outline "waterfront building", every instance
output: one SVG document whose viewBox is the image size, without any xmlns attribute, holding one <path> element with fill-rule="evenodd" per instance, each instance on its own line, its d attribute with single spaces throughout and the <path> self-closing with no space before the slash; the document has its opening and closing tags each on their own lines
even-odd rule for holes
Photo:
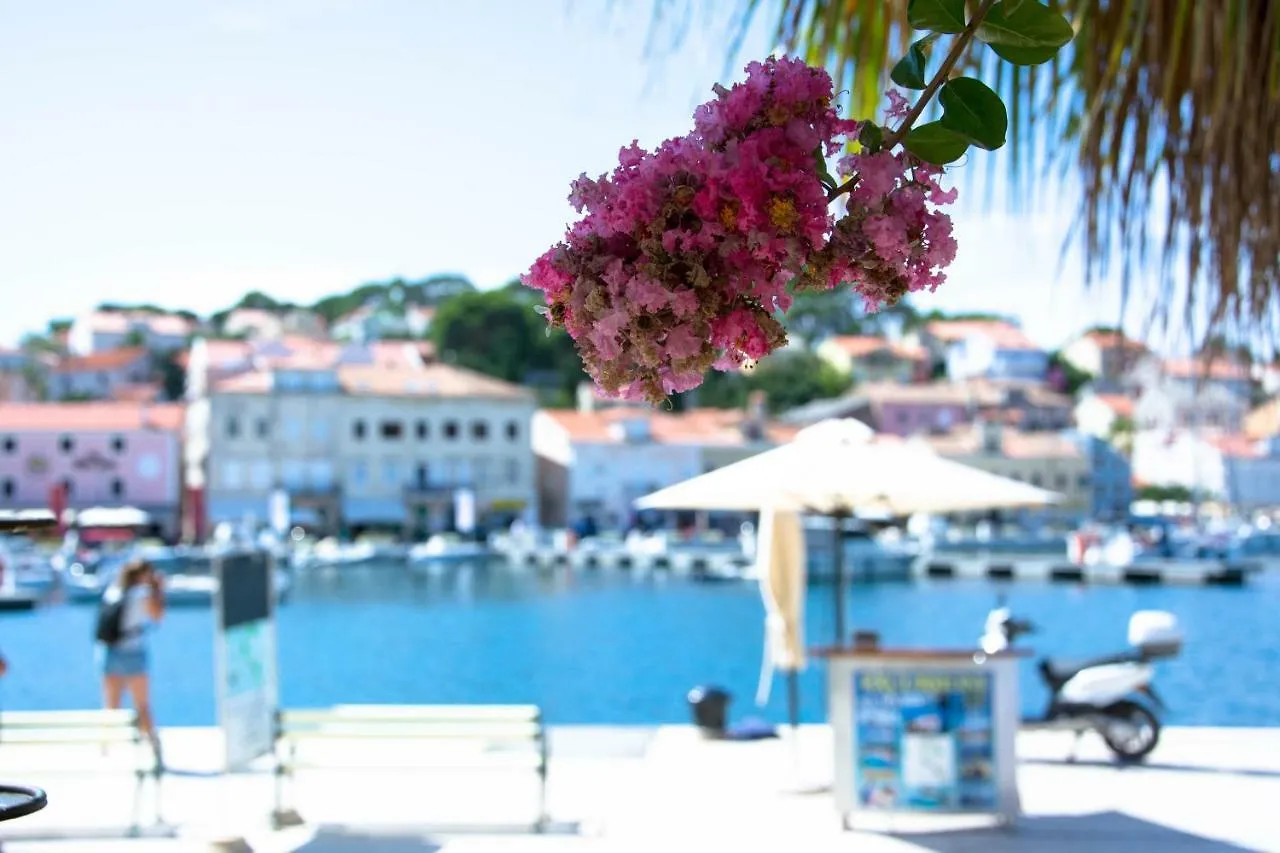
<svg viewBox="0 0 1280 853">
<path fill-rule="evenodd" d="M 0 348 L 0 403 L 7 402 L 18 403 L 40 401 L 42 388 L 49 366 L 45 360 L 23 350 Z"/>
<path fill-rule="evenodd" d="M 1062 431 L 1071 427 L 1073 418 L 1073 402 L 1071 398 L 1040 383 L 1023 380 L 998 380 L 976 379 L 964 384 L 970 396 L 970 410 L 974 417 L 995 420 L 1023 431 Z"/>
<path fill-rule="evenodd" d="M 301 308 L 274 310 L 241 307 L 231 310 L 222 321 L 218 332 L 227 338 L 240 339 L 270 339 L 290 335 L 298 335 L 306 337 L 323 337 L 327 332 L 324 320 L 314 312 Z"/>
<path fill-rule="evenodd" d="M 456 527 L 460 495 L 473 495 L 477 521 L 482 525 L 501 525 L 533 511 L 535 498 L 531 422 L 536 405 L 527 389 L 456 367 L 424 361 L 415 345 L 343 346 L 329 344 L 257 353 L 253 369 L 211 380 L 207 370 L 189 386 L 187 483 L 201 493 L 207 522 L 267 521 L 270 494 L 278 488 L 288 493 L 295 521 L 323 534 L 379 529 L 415 538 Z"/>
<path fill-rule="evenodd" d="M 935 452 L 954 461 L 1062 494 L 1064 499 L 1060 503 L 1042 509 L 1026 510 L 1022 514 L 1068 523 L 1077 522 L 1090 512 L 1094 501 L 1092 461 L 1072 435 L 1065 433 L 1017 431 L 995 421 L 977 420 L 972 426 L 955 430 L 945 435 L 922 436 L 918 440 L 925 441 Z"/>
<path fill-rule="evenodd" d="M 1105 438 L 1077 431 L 1074 438 L 1088 462 L 1089 472 L 1089 486 L 1088 515 L 1095 519 L 1123 519 L 1128 517 L 1130 506 L 1134 498 L 1132 468 L 1127 453 Z"/>
<path fill-rule="evenodd" d="M 1245 512 L 1280 507 L 1280 442 L 1273 439 L 1256 440 L 1244 435 L 1204 430 L 1157 430 L 1139 430 L 1133 441 L 1133 477 L 1135 481 L 1152 486 L 1180 486 L 1189 490 L 1197 499 L 1223 501 Z"/>
<path fill-rule="evenodd" d="M 790 440 L 797 430 L 766 420 L 764 396 L 755 394 L 745 410 L 697 409 L 685 412 L 666 412 L 640 406 L 597 408 L 590 404 L 590 397 L 580 395 L 579 409 L 538 411 L 534 423 L 534 449 L 538 459 L 540 519 L 544 525 L 558 527 L 590 519 L 602 529 L 624 529 L 637 518 L 633 502 L 641 496 L 753 455 Z"/>
<path fill-rule="evenodd" d="M 1247 368 L 1226 360 L 1159 359 L 1153 356 L 1142 361 L 1126 378 L 1127 385 L 1136 395 L 1134 421 L 1140 429 L 1165 431 L 1203 428 L 1230 433 L 1240 433 L 1250 405 L 1252 382 Z"/>
<path fill-rule="evenodd" d="M 1087 387 L 1081 394 L 1074 408 L 1074 418 L 1077 429 L 1084 434 L 1104 438 L 1110 438 L 1117 432 L 1125 428 L 1132 430 L 1134 426 L 1135 404 L 1131 397 L 1118 393 L 1103 393 Z"/>
<path fill-rule="evenodd" d="M 920 341 L 931 354 L 935 362 L 945 364 L 947 376 L 954 381 L 973 379 L 1019 380 L 1044 382 L 1048 371 L 1048 353 L 1031 341 L 1024 332 L 1008 320 L 988 320 L 943 320 L 927 323 L 920 335 Z"/>
<path fill-rule="evenodd" d="M 958 426 L 971 422 L 973 415 L 972 401 L 968 390 L 962 385 L 946 382 L 917 385 L 904 385 L 894 382 L 864 383 L 839 398 L 815 401 L 788 411 L 781 416 L 782 422 L 795 426 L 806 426 L 831 418 L 856 418 L 881 433 L 903 436 L 932 432 L 946 432 Z"/>
<path fill-rule="evenodd" d="M 123 387 L 147 382 L 152 376 L 152 359 L 149 351 L 142 347 L 122 347 L 115 349 L 96 351 L 88 355 L 72 356 L 59 360 L 50 370 L 47 377 L 47 394 L 50 400 L 105 400 L 115 398 Z"/>
<path fill-rule="evenodd" d="M 190 337 L 198 331 L 196 321 L 184 316 L 144 311 L 106 311 L 98 310 L 74 319 L 68 335 L 68 345 L 71 352 L 83 355 L 115 350 L 136 345 L 158 353 L 184 349 Z"/>
<path fill-rule="evenodd" d="M 69 508 L 131 506 L 147 512 L 163 537 L 177 536 L 180 520 L 180 489 L 183 407 L 177 404 L 153 404 L 122 402 L 0 404 L 0 504 L 11 509 L 49 508 L 53 489 L 61 488 Z"/>
<path fill-rule="evenodd" d="M 1127 338 L 1123 333 L 1117 331 L 1094 329 L 1083 333 L 1066 344 L 1061 351 L 1062 359 L 1077 369 L 1105 383 L 1117 382 L 1150 352 L 1144 344 Z"/>
<path fill-rule="evenodd" d="M 1270 439 L 1280 435 L 1280 398 L 1273 398 L 1250 411 L 1244 418 L 1243 429 L 1244 434 L 1254 440 Z"/>
<path fill-rule="evenodd" d="M 930 369 L 927 352 L 920 346 L 890 340 L 881 337 L 861 335 L 832 336 L 816 346 L 816 353 L 843 374 L 852 378 L 855 383 L 891 381 L 903 384 L 928 381 Z"/>
<path fill-rule="evenodd" d="M 434 308 L 410 303 L 372 300 L 335 321 L 331 330 L 332 338 L 342 341 L 374 341 L 386 339 L 411 339 L 422 338 L 429 332 L 431 320 L 434 315 Z"/>
</svg>

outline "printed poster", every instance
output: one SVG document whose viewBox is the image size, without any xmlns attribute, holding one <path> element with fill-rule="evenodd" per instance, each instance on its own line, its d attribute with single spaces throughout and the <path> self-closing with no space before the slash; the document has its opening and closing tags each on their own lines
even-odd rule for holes
<svg viewBox="0 0 1280 853">
<path fill-rule="evenodd" d="M 992 688 L 990 674 L 932 670 L 863 672 L 854 675 L 856 754 L 854 760 L 857 798 L 863 808 L 902 810 L 989 812 L 997 807 L 991 704 Z"/>
</svg>

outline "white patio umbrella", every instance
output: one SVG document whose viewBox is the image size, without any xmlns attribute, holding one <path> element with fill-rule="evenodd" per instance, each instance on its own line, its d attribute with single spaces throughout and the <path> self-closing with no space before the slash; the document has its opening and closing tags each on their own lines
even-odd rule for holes
<svg viewBox="0 0 1280 853">
<path fill-rule="evenodd" d="M 836 643 L 844 642 L 842 520 L 857 511 L 874 510 L 902 516 L 918 513 L 957 512 L 1048 505 L 1061 500 L 1061 495 L 942 458 L 926 446 L 915 442 L 877 438 L 870 428 L 854 419 L 828 420 L 801 431 L 792 442 L 637 499 L 636 506 L 648 509 L 692 509 L 758 511 L 767 508 L 815 512 L 835 518 Z"/>
<path fill-rule="evenodd" d="M 775 669 L 788 672 L 788 710 L 792 727 L 798 726 L 799 702 L 797 672 L 805 667 L 805 651 L 803 639 L 803 610 L 806 586 L 804 533 L 799 514 L 794 511 L 767 509 L 761 513 L 758 554 L 759 582 L 765 610 L 765 641 L 761 676 L 757 694 L 757 705 L 763 705 L 767 702 Z"/>
</svg>

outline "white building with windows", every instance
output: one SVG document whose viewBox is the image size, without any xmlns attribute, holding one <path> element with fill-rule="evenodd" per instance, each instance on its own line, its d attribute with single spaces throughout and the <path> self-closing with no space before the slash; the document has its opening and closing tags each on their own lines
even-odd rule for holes
<svg viewBox="0 0 1280 853">
<path fill-rule="evenodd" d="M 578 410 L 540 410 L 534 421 L 533 444 L 540 468 L 539 499 L 541 521 L 548 526 L 567 526 L 590 519 L 601 529 L 624 529 L 638 517 L 633 502 L 641 496 L 720 467 L 790 440 L 798 430 L 765 421 L 763 398 L 757 398 L 744 410 L 696 409 L 679 413 L 659 411 L 646 407 L 626 406 L 598 409 L 591 401 L 581 398 Z"/>
<path fill-rule="evenodd" d="M 326 534 L 373 528 L 393 530 L 414 538 L 455 527 L 454 506 L 460 491 L 473 493 L 479 522 L 500 524 L 533 512 L 535 503 L 535 468 L 531 444 L 531 421 L 537 405 L 527 390 L 474 372 L 439 364 L 352 363 L 350 358 L 326 365 L 278 361 L 263 368 L 212 381 L 206 395 L 188 405 L 187 483 L 203 486 L 207 522 L 266 521 L 270 494 L 278 487 L 288 492 L 295 522 Z"/>
</svg>

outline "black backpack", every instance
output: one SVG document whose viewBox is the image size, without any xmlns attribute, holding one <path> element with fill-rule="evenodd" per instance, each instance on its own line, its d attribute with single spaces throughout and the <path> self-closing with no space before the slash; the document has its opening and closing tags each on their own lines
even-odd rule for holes
<svg viewBox="0 0 1280 853">
<path fill-rule="evenodd" d="M 104 603 L 100 606 L 96 626 L 96 640 L 108 646 L 113 646 L 121 641 L 124 637 L 123 625 L 126 599 L 123 595 L 108 603 Z"/>
</svg>

